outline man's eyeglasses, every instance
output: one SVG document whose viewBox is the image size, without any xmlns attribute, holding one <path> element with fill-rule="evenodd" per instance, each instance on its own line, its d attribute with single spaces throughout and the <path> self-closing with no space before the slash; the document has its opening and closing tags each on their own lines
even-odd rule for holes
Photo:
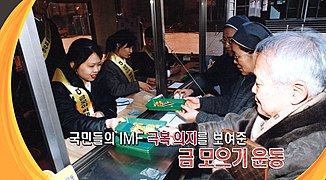
<svg viewBox="0 0 326 180">
<path fill-rule="evenodd" d="M 231 38 L 226 38 L 228 39 L 220 39 L 220 43 L 221 42 L 226 45 L 231 45 Z"/>
<path fill-rule="evenodd" d="M 234 53 L 236 52 L 233 52 L 234 55 L 233 56 L 236 61 L 238 59 L 245 55 L 251 54 L 253 52 L 245 52 L 242 54 L 238 56 Z"/>
</svg>

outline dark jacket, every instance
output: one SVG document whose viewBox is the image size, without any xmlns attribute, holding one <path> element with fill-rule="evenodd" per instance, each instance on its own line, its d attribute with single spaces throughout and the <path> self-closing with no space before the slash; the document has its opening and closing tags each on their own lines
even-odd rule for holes
<svg viewBox="0 0 326 180">
<path fill-rule="evenodd" d="M 58 113 L 62 128 L 65 138 L 69 137 L 71 131 L 76 131 L 92 131 L 90 132 L 99 131 L 104 131 L 106 126 L 105 125 L 105 120 L 109 118 L 117 117 L 116 110 L 116 103 L 114 98 L 108 94 L 107 90 L 101 86 L 103 82 L 103 77 L 98 76 L 95 81 L 91 82 L 91 93 L 86 89 L 81 79 L 77 76 L 75 72 L 68 68 L 66 69 L 62 68 L 62 70 L 68 80 L 72 86 L 79 87 L 85 89 L 89 96 L 93 104 L 94 111 L 102 111 L 106 117 L 101 118 L 89 117 L 82 114 L 77 111 L 76 107 L 76 103 L 70 96 L 70 91 L 60 82 L 53 82 L 51 83 L 56 105 Z"/>
<path fill-rule="evenodd" d="M 324 99 L 316 104 L 298 113 L 284 119 L 260 136 L 255 142 L 267 148 L 284 148 L 284 166 L 280 169 L 269 169 L 268 175 L 268 179 L 294 179 L 305 171 L 318 157 L 326 147 L 326 100 Z M 199 131 L 208 133 L 208 137 L 213 137 L 213 132 L 221 132 L 222 129 L 233 129 L 242 132 L 246 132 L 246 136 L 250 137 L 252 128 L 255 120 L 258 116 L 256 108 L 250 108 L 240 115 L 231 113 L 226 116 L 224 121 L 200 123 L 198 126 Z M 209 147 L 212 147 L 213 138 L 209 138 Z"/>
<path fill-rule="evenodd" d="M 113 96 L 117 98 L 120 97 L 128 96 L 129 95 L 140 91 L 140 87 L 139 86 L 138 81 L 129 82 L 127 78 L 119 67 L 110 60 L 108 60 L 110 59 L 106 60 L 102 66 L 102 68 L 100 73 L 101 75 L 102 73 L 106 80 L 105 84 L 109 89 L 109 93 Z M 127 59 L 127 63 L 129 64 L 130 63 Z"/>
<path fill-rule="evenodd" d="M 136 71 L 135 75 L 136 75 L 138 80 L 146 81 L 147 78 L 155 78 L 155 61 L 149 57 L 149 55 L 145 52 L 133 52 L 131 56 L 132 66 L 135 71 Z M 168 69 L 177 61 L 172 54 L 166 53 L 166 63 L 167 69 Z M 166 52 L 168 52 L 167 48 L 166 47 Z"/>
<path fill-rule="evenodd" d="M 228 94 L 220 96 L 201 98 L 200 101 L 200 111 L 197 116 L 196 119 L 197 122 L 201 122 L 216 121 L 223 120 L 225 115 L 228 113 L 235 113 L 240 114 L 247 109 L 255 106 L 255 98 L 252 92 L 252 88 L 254 84 L 256 79 L 254 74 L 250 73 L 248 76 L 244 76 L 240 75 L 241 76 L 238 80 L 233 86 L 231 90 L 232 94 Z"/>
<path fill-rule="evenodd" d="M 54 74 L 56 68 L 61 67 L 62 64 L 65 56 L 65 52 L 60 34 L 59 33 L 56 25 L 49 19 L 45 19 L 42 21 L 47 21 L 49 24 L 51 32 L 51 45 L 50 50 L 47 57 L 45 61 L 48 73 L 48 75 L 50 79 L 51 80 Z M 35 20 L 37 28 L 40 41 L 41 44 L 45 36 L 45 27 L 44 22 L 36 20 Z"/>
<path fill-rule="evenodd" d="M 139 80 L 146 81 L 148 77 L 149 78 L 155 78 L 155 62 L 144 52 L 135 52 L 131 54 L 132 67 L 135 71 L 135 74 Z"/>
<path fill-rule="evenodd" d="M 217 96 L 218 95 L 223 95 L 230 94 L 231 92 L 232 85 L 238 80 L 240 76 L 240 72 L 236 66 L 233 61 L 233 57 L 231 57 L 227 55 L 223 55 L 214 58 L 214 63 L 207 71 L 196 78 L 196 81 L 205 93 L 207 94 L 209 93 Z M 202 93 L 198 87 L 194 82 L 190 87 L 194 92 L 192 95 L 194 96 L 201 95 Z M 221 90 L 220 94 L 213 88 L 218 85 L 219 85 Z"/>
</svg>

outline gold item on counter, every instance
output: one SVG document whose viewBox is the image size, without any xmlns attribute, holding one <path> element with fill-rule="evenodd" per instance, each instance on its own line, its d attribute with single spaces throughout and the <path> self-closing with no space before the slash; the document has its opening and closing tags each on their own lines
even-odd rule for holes
<svg viewBox="0 0 326 180">
<path fill-rule="evenodd" d="M 154 103 L 153 106 L 156 107 L 160 107 L 171 106 L 172 108 L 173 104 L 173 103 L 167 101 L 167 102 L 158 101 Z"/>
<path fill-rule="evenodd" d="M 130 129 L 131 132 L 135 132 L 138 133 L 143 132 L 141 133 L 147 134 L 149 132 L 153 132 L 157 130 L 155 129 L 160 127 L 160 125 L 149 124 L 147 125 L 146 126 L 141 123 L 134 123 L 132 127 Z"/>
</svg>

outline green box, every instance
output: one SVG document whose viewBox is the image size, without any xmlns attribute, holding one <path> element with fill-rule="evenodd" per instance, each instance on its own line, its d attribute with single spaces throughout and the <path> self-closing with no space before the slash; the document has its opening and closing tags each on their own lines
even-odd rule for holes
<svg viewBox="0 0 326 180">
<path fill-rule="evenodd" d="M 162 98 L 158 99 L 151 99 L 146 105 L 146 106 L 149 110 L 160 111 L 173 111 L 182 110 L 181 105 L 182 105 L 187 101 L 183 99 L 182 99 Z M 173 105 L 163 106 L 155 106 L 153 105 L 157 102 L 160 101 L 164 103 L 170 103 Z"/>
<path fill-rule="evenodd" d="M 120 140 L 119 136 L 115 136 L 116 143 L 116 147 L 115 147 L 118 152 L 121 152 L 127 154 L 131 156 L 137 157 L 149 160 L 151 160 L 151 152 L 155 147 L 154 143 L 150 143 L 145 141 L 138 141 L 138 145 L 134 145 L 120 144 Z M 130 129 L 134 124 L 135 123 L 140 123 L 146 126 L 146 125 L 150 124 L 157 125 L 160 127 L 154 129 L 158 131 L 158 128 L 165 126 L 167 122 L 166 121 L 162 121 L 150 119 L 134 118 L 126 118 L 126 122 L 121 122 L 115 129 L 118 133 L 122 133 L 125 132 L 129 135 L 131 135 Z M 149 136 L 146 134 L 141 134 L 143 135 L 139 135 L 139 137 L 147 138 Z"/>
<path fill-rule="evenodd" d="M 134 123 L 140 123 L 146 126 L 146 125 L 151 124 L 160 126 L 154 130 L 158 131 L 158 128 L 160 128 L 166 125 L 167 122 L 165 121 L 155 120 L 151 119 L 133 118 L 125 118 L 126 120 L 126 122 L 121 122 L 115 129 L 118 133 L 125 132 L 127 132 L 129 136 L 131 134 L 130 130 Z M 143 135 L 139 135 L 139 137 L 142 137 L 147 138 L 148 135 L 146 134 L 141 134 Z"/>
<path fill-rule="evenodd" d="M 153 143 L 146 142 L 142 141 L 139 141 L 137 145 L 120 145 L 120 140 L 118 136 L 116 136 L 116 144 L 115 149 L 118 153 L 119 152 L 135 157 L 138 157 L 144 159 L 151 160 L 152 157 L 151 154 L 152 151 L 155 147 Z"/>
</svg>

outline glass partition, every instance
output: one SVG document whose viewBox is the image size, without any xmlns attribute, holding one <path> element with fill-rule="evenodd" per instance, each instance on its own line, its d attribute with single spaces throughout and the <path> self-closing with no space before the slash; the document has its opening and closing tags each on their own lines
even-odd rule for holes
<svg viewBox="0 0 326 180">
<path fill-rule="evenodd" d="M 269 11 L 269 19 L 303 19 L 307 18 L 310 19 L 314 19 L 326 16 L 326 14 L 324 10 L 322 10 L 326 8 L 326 4 L 325 1 L 321 0 L 270 0 L 268 5 Z"/>
<path fill-rule="evenodd" d="M 68 48 L 73 41 L 79 38 L 87 38 L 92 39 L 91 26 L 91 21 L 89 17 L 89 12 L 90 10 L 87 3 L 63 3 L 50 3 L 47 12 L 47 16 L 55 23 L 62 38 L 66 52 L 67 52 Z"/>
<path fill-rule="evenodd" d="M 54 172 L 58 172 L 68 165 L 70 164 L 66 148 L 63 140 L 63 136 L 51 88 L 47 69 L 45 64 L 38 33 L 33 13 L 30 12 L 22 29 L 15 55 L 13 68 L 12 85 L 13 103 L 16 117 L 24 140 L 30 152 L 39 166 L 43 169 L 49 169 Z"/>
<path fill-rule="evenodd" d="M 183 54 L 198 54 L 199 52 L 199 5 L 198 1 L 191 0 L 191 1 L 176 0 L 176 1 L 169 0 L 165 0 L 164 7 L 164 15 L 166 20 L 165 22 L 166 34 L 165 32 L 166 45 L 171 53 L 171 51 L 178 53 Z"/>
<path fill-rule="evenodd" d="M 25 59 L 21 48 L 20 43 L 18 43 L 16 49 L 13 62 L 14 60 L 12 71 L 11 87 L 12 93 L 12 100 L 16 119 L 22 136 L 26 145 L 32 156 L 41 169 L 46 169 L 50 170 L 55 171 L 55 169 L 51 155 L 48 148 L 47 141 L 43 133 L 43 129 L 39 117 L 37 113 L 37 107 L 33 99 L 34 97 L 33 92 L 30 88 L 30 81 L 27 73 L 27 69 L 25 65 Z"/>
<path fill-rule="evenodd" d="M 60 170 L 70 163 L 74 163 L 74 168 L 78 167 L 81 172 L 88 162 L 89 163 L 96 161 L 97 155 L 106 153 L 109 147 L 98 147 L 92 146 L 82 149 L 69 146 L 69 139 L 64 141 L 53 98 L 51 95 L 50 81 L 46 75 L 47 72 L 36 28 L 34 16 L 30 16 L 28 24 L 29 28 L 25 30 L 23 35 L 20 40 L 23 48 L 17 47 L 17 55 L 14 60 L 12 89 L 15 112 L 21 128 L 21 131 L 30 150 L 42 169 L 50 169 L 54 171 Z M 164 16 L 164 36 L 165 44 L 170 52 L 177 53 L 178 58 L 184 63 L 186 61 L 193 61 L 197 62 L 197 67 L 194 65 L 193 71 L 198 71 L 199 51 L 200 19 L 199 9 L 202 1 L 193 0 L 189 1 L 177 0 L 164 0 L 163 6 Z M 89 3 L 85 1 L 73 3 L 59 0 L 51 3 L 47 11 L 47 15 L 57 26 L 66 51 L 74 40 L 82 37 L 91 38 L 95 37 L 91 14 L 95 9 L 89 8 Z M 143 1 L 133 0 L 109 1 L 104 0 L 95 2 L 100 3 L 108 3 L 116 8 L 116 16 L 111 18 L 116 20 L 116 26 L 111 28 L 115 30 L 128 28 L 136 34 L 139 43 L 135 50 L 141 50 L 144 44 L 144 30 L 152 24 L 150 4 L 150 0 Z M 221 12 L 217 10 L 222 3 L 216 0 L 208 1 L 207 7 L 203 12 L 209 11 L 210 32 L 205 30 L 204 42 L 206 47 L 204 56 L 216 56 L 222 54 L 222 50 L 217 47 L 221 38 L 219 21 L 224 21 L 224 17 Z M 71 152 L 83 152 L 80 154 L 67 154 L 67 149 Z M 169 157 L 168 162 L 171 164 L 174 160 Z M 31 37 L 33 42 L 29 42 L 27 37 Z M 202 22 L 207 23 L 206 17 Z M 28 44 L 33 44 L 33 47 L 29 47 Z M 164 172 L 169 168 L 164 167 Z M 36 144 L 41 147 L 35 148 Z M 174 154 L 177 149 L 173 149 Z"/>
<path fill-rule="evenodd" d="M 307 11 L 307 18 L 312 18 L 325 17 L 326 15 L 325 10 L 326 6 L 326 2 L 323 0 L 309 0 Z"/>
</svg>

